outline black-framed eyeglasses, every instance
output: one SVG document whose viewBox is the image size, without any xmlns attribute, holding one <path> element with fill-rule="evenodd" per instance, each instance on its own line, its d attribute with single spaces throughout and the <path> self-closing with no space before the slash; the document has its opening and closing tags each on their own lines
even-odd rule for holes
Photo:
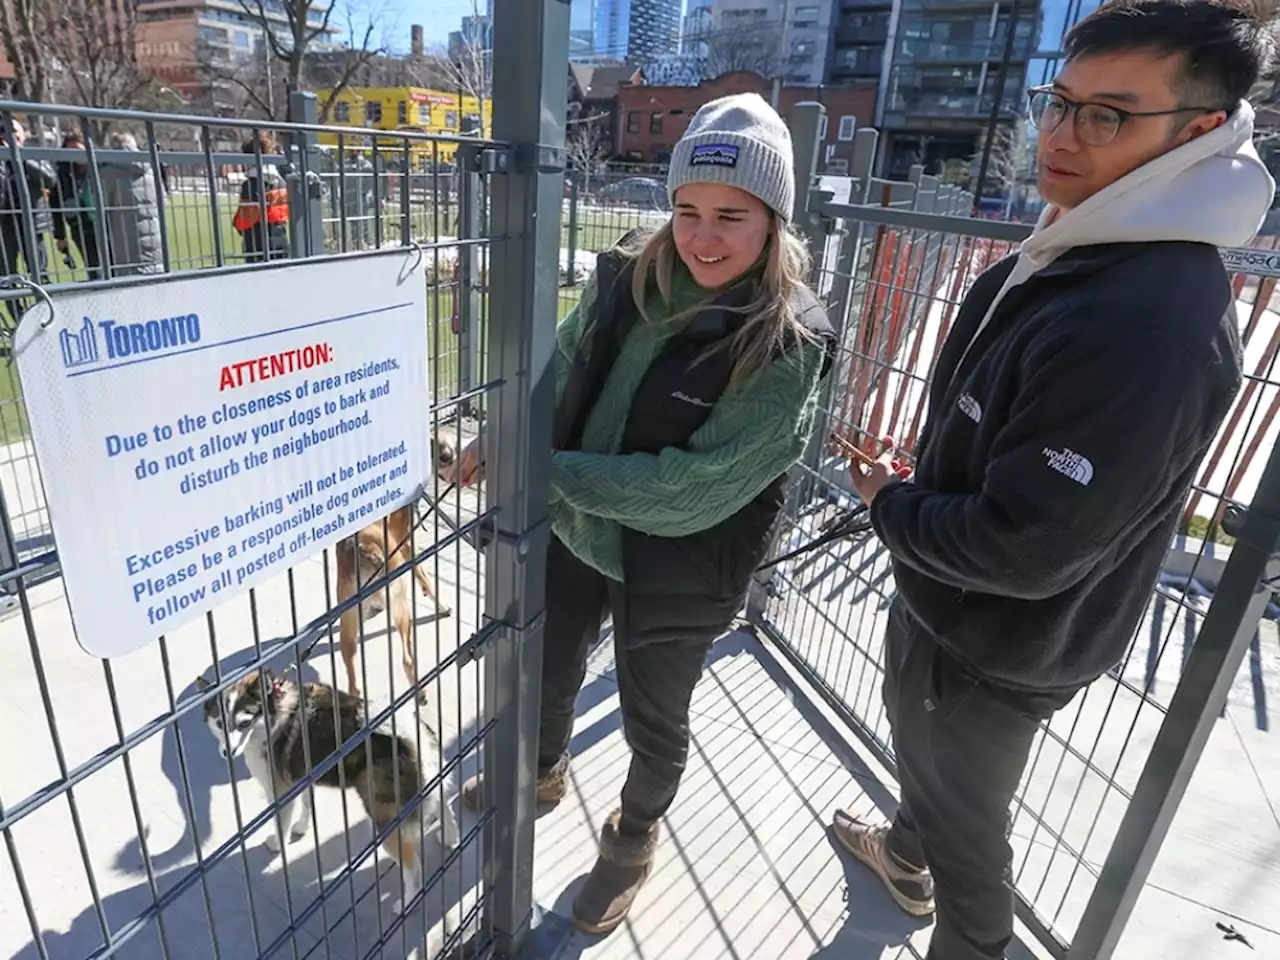
<svg viewBox="0 0 1280 960">
<path fill-rule="evenodd" d="M 1100 147 L 1110 144 L 1127 121 L 1135 118 L 1169 116 L 1185 113 L 1207 113 L 1222 109 L 1218 107 L 1183 107 L 1159 111 L 1129 111 L 1105 104 L 1077 101 L 1064 97 L 1049 86 L 1029 90 L 1030 105 L 1029 118 L 1034 129 L 1044 133 L 1051 133 L 1059 127 L 1069 114 L 1074 114 L 1074 130 L 1080 141 L 1086 145 Z"/>
</svg>

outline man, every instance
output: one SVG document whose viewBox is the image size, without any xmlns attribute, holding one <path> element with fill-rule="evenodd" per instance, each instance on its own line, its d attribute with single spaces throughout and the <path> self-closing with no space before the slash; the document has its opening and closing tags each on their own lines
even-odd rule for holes
<svg viewBox="0 0 1280 960">
<path fill-rule="evenodd" d="M 898 590 L 886 631 L 884 698 L 896 745 L 902 801 L 891 827 L 867 824 L 838 810 L 834 829 L 843 846 L 876 873 L 900 907 L 917 916 L 936 912 L 930 960 L 999 959 L 1013 936 L 1008 812 L 1038 726 L 1121 659 L 1147 603 L 1193 475 L 1239 389 L 1241 360 L 1232 290 L 1215 247 L 1246 245 L 1255 234 L 1274 196 L 1274 184 L 1251 145 L 1253 112 L 1244 100 L 1264 66 L 1272 42 L 1266 26 L 1243 7 L 1205 0 L 1115 0 L 1076 25 L 1065 39 L 1066 66 L 1051 87 L 1031 92 L 1030 117 L 1038 129 L 1038 182 L 1048 207 L 1017 257 L 1002 261 L 975 281 L 939 359 L 913 479 L 898 477 L 890 450 L 855 479 L 879 538 L 891 555 Z"/>
<path fill-rule="evenodd" d="M 53 225 L 46 192 L 57 187 L 56 175 L 50 163 L 25 157 L 15 164 L 4 126 L 0 121 L 0 261 L 5 276 L 19 274 L 19 256 L 27 277 L 38 283 L 47 283 L 47 253 L 44 238 Z M 11 121 L 14 142 L 19 156 L 26 139 L 25 127 L 14 116 Z M 31 226 L 35 242 L 34 249 L 30 246 L 23 210 L 24 202 L 23 179 L 31 212 Z M 13 301 L 9 301 L 7 307 L 16 325 L 22 309 Z"/>
</svg>

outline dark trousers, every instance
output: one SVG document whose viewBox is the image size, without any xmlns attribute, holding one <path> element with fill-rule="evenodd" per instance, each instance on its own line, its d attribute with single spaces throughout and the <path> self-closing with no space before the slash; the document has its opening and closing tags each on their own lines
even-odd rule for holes
<svg viewBox="0 0 1280 960">
<path fill-rule="evenodd" d="M 622 832 L 639 834 L 661 818 L 672 804 L 686 763 L 689 741 L 689 704 L 714 637 L 634 646 L 630 641 L 623 618 L 614 613 L 614 645 L 623 730 L 633 756 L 621 798 Z M 546 774 L 567 752 L 572 732 L 575 700 L 585 678 L 587 657 L 610 610 L 609 580 L 574 557 L 554 536 L 548 550 L 546 613 L 544 634 L 539 741 L 539 774 Z"/>
<path fill-rule="evenodd" d="M 936 921 L 928 960 L 990 960 L 1003 957 L 1013 934 L 1014 899 L 1011 874 L 1010 809 L 1039 724 L 1071 698 L 1027 695 L 995 687 L 974 677 L 934 641 L 898 600 L 891 609 L 886 636 L 884 698 L 893 733 L 902 798 L 890 835 L 891 850 L 909 863 L 930 869 L 935 885 Z"/>
<path fill-rule="evenodd" d="M 256 263 L 265 260 L 285 259 L 288 255 L 288 240 L 283 225 L 268 225 L 265 231 L 260 223 L 242 234 L 245 263 Z"/>
<path fill-rule="evenodd" d="M 101 279 L 101 262 L 98 249 L 97 236 L 94 223 L 90 218 L 82 216 L 68 215 L 66 221 L 69 235 L 80 251 L 90 280 Z"/>
</svg>

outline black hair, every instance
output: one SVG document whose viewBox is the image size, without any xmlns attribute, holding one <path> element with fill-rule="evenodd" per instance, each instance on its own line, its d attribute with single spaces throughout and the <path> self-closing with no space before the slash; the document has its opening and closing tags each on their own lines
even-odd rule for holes
<svg viewBox="0 0 1280 960">
<path fill-rule="evenodd" d="M 1183 59 L 1177 92 L 1187 106 L 1234 110 L 1239 101 L 1246 98 L 1270 64 L 1275 42 L 1270 20 L 1273 0 L 1111 0 L 1073 26 L 1063 41 L 1067 60 L 1088 56 L 1149 50 L 1163 57 L 1180 55 Z"/>
</svg>

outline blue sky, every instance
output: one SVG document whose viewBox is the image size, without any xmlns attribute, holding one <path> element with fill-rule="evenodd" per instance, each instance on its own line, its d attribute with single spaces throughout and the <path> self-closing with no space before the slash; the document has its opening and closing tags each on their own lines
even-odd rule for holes
<svg viewBox="0 0 1280 960">
<path fill-rule="evenodd" d="M 474 0 L 349 0 L 335 0 L 337 7 L 332 22 L 346 31 L 347 18 L 343 8 L 348 5 L 355 11 L 357 24 L 364 22 L 368 11 L 373 10 L 379 13 L 380 24 L 377 36 L 385 34 L 394 53 L 408 53 L 410 24 L 419 23 L 425 27 L 425 42 L 429 47 L 446 44 L 449 32 L 458 29 L 462 18 L 471 14 Z M 486 0 L 479 0 L 479 9 L 484 13 Z"/>
</svg>

